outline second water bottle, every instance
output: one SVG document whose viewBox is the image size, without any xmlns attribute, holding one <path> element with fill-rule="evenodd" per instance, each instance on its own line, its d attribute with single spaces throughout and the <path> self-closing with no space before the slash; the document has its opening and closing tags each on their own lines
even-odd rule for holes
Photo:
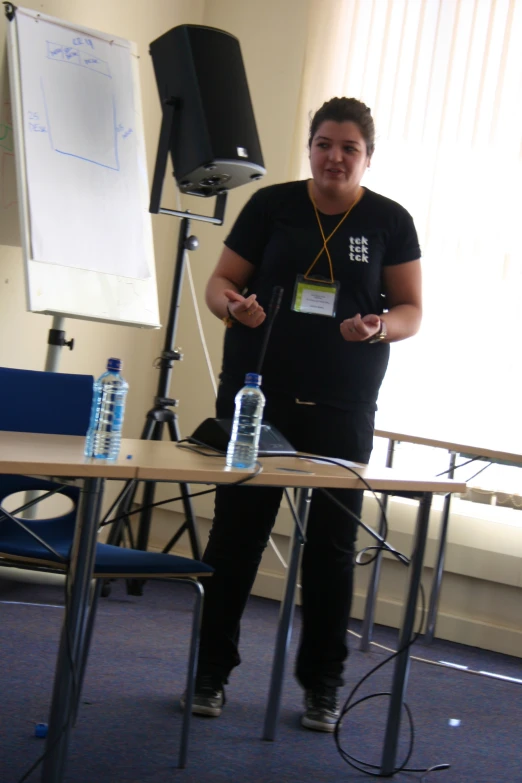
<svg viewBox="0 0 522 783">
<path fill-rule="evenodd" d="M 226 467 L 240 469 L 254 469 L 257 460 L 265 397 L 260 387 L 261 383 L 261 376 L 254 373 L 248 373 L 245 379 L 245 385 L 237 394 L 235 398 L 235 412 L 230 440 L 228 446 L 226 458 Z"/>
</svg>

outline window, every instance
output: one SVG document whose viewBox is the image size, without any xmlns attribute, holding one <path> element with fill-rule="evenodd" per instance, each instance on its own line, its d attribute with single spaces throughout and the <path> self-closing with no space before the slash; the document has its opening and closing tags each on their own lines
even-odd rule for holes
<svg viewBox="0 0 522 783">
<path fill-rule="evenodd" d="M 517 0 L 311 0 L 310 29 L 296 141 L 299 157 L 294 168 L 299 177 L 309 177 L 306 143 L 307 120 L 323 101 L 335 95 L 355 96 L 371 107 L 377 128 L 376 151 L 364 185 L 403 204 L 414 217 L 422 246 L 425 314 L 420 335 L 392 347 L 392 357 L 379 402 L 381 420 L 399 426 L 434 428 L 442 437 L 442 431 L 491 431 L 494 438 L 518 426 L 521 383 L 520 356 L 522 273 L 521 225 L 522 187 L 521 144 L 522 114 L 522 3 Z"/>
</svg>

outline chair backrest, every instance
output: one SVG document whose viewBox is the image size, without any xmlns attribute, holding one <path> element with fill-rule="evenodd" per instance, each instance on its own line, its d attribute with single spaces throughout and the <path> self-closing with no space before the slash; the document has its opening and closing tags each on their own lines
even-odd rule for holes
<svg viewBox="0 0 522 783">
<path fill-rule="evenodd" d="M 4 368 L 0 367 L 0 430 L 86 436 L 89 423 L 94 381 L 93 376 Z"/>
</svg>

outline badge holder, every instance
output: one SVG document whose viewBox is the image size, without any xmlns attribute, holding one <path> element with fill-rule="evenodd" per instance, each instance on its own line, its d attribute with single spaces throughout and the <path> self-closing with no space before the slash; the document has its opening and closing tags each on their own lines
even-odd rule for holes
<svg viewBox="0 0 522 783">
<path fill-rule="evenodd" d="M 291 309 L 296 312 L 306 314 L 314 314 L 329 317 L 335 317 L 340 286 L 339 282 L 318 277 L 308 277 L 305 275 L 297 275 L 292 302 Z"/>
<path fill-rule="evenodd" d="M 312 189 L 310 194 L 316 218 L 323 242 L 323 246 L 304 275 L 297 275 L 291 308 L 295 312 L 307 314 L 315 314 L 335 318 L 340 285 L 334 278 L 332 260 L 328 248 L 328 242 L 347 218 L 353 208 L 361 198 L 362 191 L 358 194 L 353 203 L 345 213 L 332 232 L 326 238 L 313 195 Z M 318 276 L 313 278 L 309 276 L 324 251 L 327 257 L 330 273 L 330 279 Z"/>
</svg>

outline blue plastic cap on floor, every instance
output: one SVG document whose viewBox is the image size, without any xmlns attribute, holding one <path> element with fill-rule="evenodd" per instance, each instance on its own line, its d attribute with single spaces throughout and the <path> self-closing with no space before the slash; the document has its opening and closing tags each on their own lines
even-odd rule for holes
<svg viewBox="0 0 522 783">
<path fill-rule="evenodd" d="M 45 738 L 47 736 L 48 730 L 48 725 L 45 723 L 38 723 L 35 727 L 35 737 L 41 738 Z"/>
</svg>

